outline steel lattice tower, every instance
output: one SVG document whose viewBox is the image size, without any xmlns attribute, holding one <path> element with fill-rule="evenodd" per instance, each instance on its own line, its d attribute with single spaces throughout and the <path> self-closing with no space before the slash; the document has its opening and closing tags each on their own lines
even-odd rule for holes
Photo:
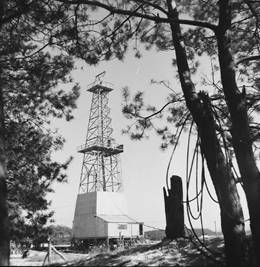
<svg viewBox="0 0 260 267">
<path fill-rule="evenodd" d="M 105 83 L 101 81 L 101 77 L 104 73 L 97 75 L 94 83 L 90 85 L 88 91 L 92 93 L 92 99 L 86 139 L 85 144 L 81 146 L 78 152 L 83 153 L 83 160 L 80 179 L 79 194 L 97 191 L 106 191 L 117 192 L 121 191 L 122 185 L 121 177 L 120 160 L 119 154 L 123 152 L 123 145 L 116 145 L 112 136 L 113 130 L 111 126 L 110 110 L 108 106 L 108 95 L 113 89 Z"/>
</svg>

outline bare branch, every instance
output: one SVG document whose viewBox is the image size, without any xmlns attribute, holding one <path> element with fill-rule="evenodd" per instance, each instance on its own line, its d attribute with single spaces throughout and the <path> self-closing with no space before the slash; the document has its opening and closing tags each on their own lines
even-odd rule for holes
<svg viewBox="0 0 260 267">
<path fill-rule="evenodd" d="M 252 5 L 252 2 L 248 0 L 244 0 L 245 4 L 246 3 L 252 14 L 254 16 L 256 20 L 256 24 L 258 27 L 259 23 L 259 20 L 258 15 L 256 11 Z"/>
<path fill-rule="evenodd" d="M 117 8 L 111 5 L 112 6 L 99 2 L 100 1 L 82 0 L 56 0 L 58 1 L 67 4 L 75 5 L 80 4 L 85 4 L 102 8 L 112 13 L 113 14 L 126 15 L 134 17 L 143 18 L 148 20 L 153 21 L 156 23 L 175 23 L 206 28 L 207 28 L 215 32 L 217 30 L 217 26 L 210 23 L 185 19 L 178 19 L 178 20 L 171 18 L 164 18 L 159 16 L 153 16 L 133 11 L 134 10 L 128 10 Z"/>
<path fill-rule="evenodd" d="M 256 55 L 254 56 L 250 56 L 243 58 L 239 60 L 234 64 L 237 66 L 239 64 L 244 62 L 247 61 L 259 60 L 260 59 L 260 55 Z"/>
<path fill-rule="evenodd" d="M 258 37 L 259 37 L 258 33 L 259 23 L 259 17 L 251 2 L 248 0 L 244 0 L 244 1 L 250 10 L 252 14 L 255 18 L 256 22 L 256 26 L 254 35 Z"/>
<path fill-rule="evenodd" d="M 135 0 L 133 1 L 143 4 L 147 4 L 145 5 L 151 6 L 156 9 L 167 15 L 168 15 L 168 12 L 164 9 L 158 5 L 150 2 L 149 1 L 139 0 Z"/>
<path fill-rule="evenodd" d="M 161 109 L 154 113 L 148 116 L 144 117 L 145 120 L 147 120 L 159 114 L 169 105 L 175 102 L 177 101 L 175 101 L 173 102 L 169 102 L 164 105 Z"/>
<path fill-rule="evenodd" d="M 168 105 L 181 101 L 181 99 L 176 99 L 178 100 L 168 102 L 159 110 L 158 111 L 153 113 L 150 115 L 146 116 L 142 116 L 131 112 L 126 112 L 129 114 L 134 116 L 135 117 L 142 118 L 140 119 L 148 120 L 157 115 L 161 113 Z"/>
</svg>

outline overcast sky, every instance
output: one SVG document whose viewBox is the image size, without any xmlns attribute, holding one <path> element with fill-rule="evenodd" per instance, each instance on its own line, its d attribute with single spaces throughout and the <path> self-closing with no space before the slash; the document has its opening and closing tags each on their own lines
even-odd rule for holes
<svg viewBox="0 0 260 267">
<path fill-rule="evenodd" d="M 146 102 L 159 107 L 163 106 L 167 95 L 170 91 L 166 88 L 151 85 L 150 79 L 170 81 L 175 91 L 180 91 L 180 86 L 176 78 L 176 70 L 172 65 L 173 52 L 160 52 L 153 50 L 151 51 L 144 51 L 141 59 L 136 59 L 130 51 L 123 62 L 116 60 L 101 63 L 95 67 L 88 66 L 78 61 L 78 69 L 73 72 L 74 81 L 80 83 L 82 89 L 77 108 L 74 112 L 75 119 L 69 122 L 55 120 L 53 124 L 66 139 L 66 143 L 63 150 L 54 155 L 54 159 L 63 161 L 73 155 L 74 159 L 68 170 L 68 184 L 58 184 L 54 186 L 55 193 L 50 194 L 48 198 L 52 200 L 52 207 L 55 211 L 55 223 L 66 225 L 71 227 L 78 190 L 83 155 L 77 152 L 77 147 L 85 143 L 91 99 L 91 93 L 86 91 L 87 85 L 93 82 L 97 74 L 106 71 L 104 81 L 112 83 L 114 89 L 109 96 L 109 106 L 111 110 L 112 126 L 114 130 L 113 135 L 117 143 L 124 145 L 124 152 L 121 156 L 124 191 L 128 204 L 129 216 L 148 225 L 165 229 L 164 203 L 162 189 L 165 184 L 166 171 L 172 150 L 172 146 L 164 152 L 160 149 L 160 139 L 152 133 L 149 139 L 141 141 L 131 141 L 129 137 L 121 134 L 122 128 L 131 123 L 122 116 L 122 88 L 127 85 L 133 93 L 139 90 L 144 91 Z M 185 187 L 185 178 L 187 139 L 187 135 L 184 135 L 173 158 L 169 175 L 173 174 L 182 176 Z M 205 227 L 214 230 L 216 221 L 217 230 L 220 230 L 219 209 L 217 205 L 213 203 L 205 193 L 203 218 Z M 198 78 L 209 70 L 209 63 L 205 59 L 198 74 Z M 187 217 L 184 222 L 188 225 Z M 199 226 L 195 221 L 194 225 Z M 195 195 L 191 192 L 191 197 Z M 247 217 L 247 211 L 244 216 Z"/>
</svg>

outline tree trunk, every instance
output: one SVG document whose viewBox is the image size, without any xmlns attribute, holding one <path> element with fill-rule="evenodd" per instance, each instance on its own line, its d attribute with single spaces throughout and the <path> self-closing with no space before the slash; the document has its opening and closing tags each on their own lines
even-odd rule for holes
<svg viewBox="0 0 260 267">
<path fill-rule="evenodd" d="M 4 116 L 3 101 L 2 88 L 0 83 L 0 266 L 8 266 L 9 264 L 9 229 L 9 225 L 7 209 L 7 196 L 6 175 L 5 159 L 4 144 Z"/>
<path fill-rule="evenodd" d="M 230 1 L 220 1 L 220 7 L 219 30 L 217 33 L 217 39 L 221 77 L 223 88 L 230 114 L 232 123 L 231 129 L 232 141 L 241 177 L 247 200 L 250 218 L 250 223 L 254 245 L 256 258 L 257 258 L 258 266 L 260 266 L 260 211 L 259 207 L 260 199 L 260 175 L 253 152 L 246 104 L 245 92 L 241 93 L 238 88 L 236 83 L 233 58 L 230 51 L 231 47 L 231 41 L 227 31 L 231 29 L 231 5 Z"/>
<path fill-rule="evenodd" d="M 6 166 L 5 149 L 4 147 L 5 141 L 4 143 L 5 138 L 4 129 L 4 110 L 3 91 L 2 76 L 1 78 L 2 71 L 0 65 L 0 266 L 9 266 L 10 246 L 9 224 L 7 204 L 7 194 L 6 175 L 7 177 Z M 5 13 L 6 4 L 6 0 L 0 0 L 0 20 L 2 20 L 2 18 Z M 0 23 L 0 31 L 3 26 L 1 22 Z"/>
<path fill-rule="evenodd" d="M 215 123 L 212 114 L 211 106 L 209 97 L 206 95 L 201 93 L 201 99 L 204 104 L 205 114 L 202 118 L 203 121 L 198 123 L 200 126 L 198 127 L 199 135 L 201 139 L 201 149 L 206 159 L 208 168 L 214 185 L 220 206 L 222 231 L 224 236 L 225 246 L 225 252 L 228 266 L 247 266 L 246 257 L 246 239 L 244 227 L 244 220 L 243 213 L 238 192 L 237 191 L 236 182 L 229 164 L 228 164 L 223 153 L 217 137 L 214 125 Z"/>
<path fill-rule="evenodd" d="M 175 175 L 173 175 L 170 180 L 171 184 L 170 189 L 168 189 L 168 196 L 165 188 L 163 188 L 164 197 L 165 203 L 166 227 L 166 238 L 171 239 L 172 239 L 185 236 L 184 227 L 184 219 L 183 196 L 183 192 L 182 181 L 180 177 Z"/>
<path fill-rule="evenodd" d="M 214 118 L 213 116 L 209 97 L 205 93 L 197 94 L 193 83 L 192 82 L 185 49 L 182 39 L 181 32 L 179 24 L 171 23 L 171 27 L 173 42 L 175 50 L 179 77 L 187 106 L 190 111 L 197 126 L 199 135 L 201 140 L 201 150 L 205 157 L 210 175 L 218 198 L 221 214 L 221 222 L 225 243 L 225 252 L 228 266 L 246 266 L 245 259 L 245 242 L 244 219 L 239 197 L 234 177 L 231 168 L 226 160 L 217 137 Z M 167 0 L 169 14 L 169 18 L 178 19 L 178 11 L 171 6 L 171 0 Z"/>
</svg>

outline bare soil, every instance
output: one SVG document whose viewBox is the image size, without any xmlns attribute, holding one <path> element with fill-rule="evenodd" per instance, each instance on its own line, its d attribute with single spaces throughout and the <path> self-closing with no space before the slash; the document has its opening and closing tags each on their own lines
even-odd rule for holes
<svg viewBox="0 0 260 267">
<path fill-rule="evenodd" d="M 150 242 L 126 249 L 119 248 L 114 251 L 101 250 L 97 249 L 86 254 L 70 253 L 62 253 L 67 258 L 66 262 L 59 257 L 53 254 L 51 265 L 56 266 L 198 266 L 202 267 L 205 266 L 209 267 L 224 266 L 223 239 L 222 237 L 206 237 L 205 242 L 207 249 L 200 247 L 199 244 L 186 239 L 180 239 L 172 241 L 165 241 L 152 243 Z M 11 266 L 41 266 L 47 252 L 32 251 L 31 250 L 27 258 L 23 259 L 16 257 L 11 258 Z"/>
</svg>

